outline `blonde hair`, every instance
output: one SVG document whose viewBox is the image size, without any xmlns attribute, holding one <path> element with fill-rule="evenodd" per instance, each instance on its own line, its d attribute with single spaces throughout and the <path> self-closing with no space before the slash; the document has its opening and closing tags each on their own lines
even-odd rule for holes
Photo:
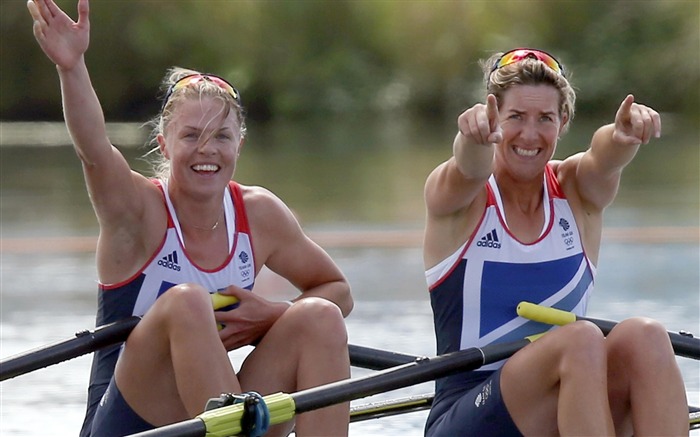
<svg viewBox="0 0 700 437">
<path fill-rule="evenodd" d="M 545 63 L 533 58 L 526 58 L 494 70 L 493 67 L 504 53 L 497 53 L 486 59 L 479 62 L 483 72 L 487 94 L 492 94 L 496 97 L 500 108 L 504 92 L 516 85 L 550 85 L 557 89 L 560 95 L 559 108 L 559 116 L 566 116 L 567 122 L 564 126 L 562 132 L 565 132 L 574 116 L 576 95 L 572 86 L 566 77 L 550 68 Z"/>
<path fill-rule="evenodd" d="M 230 93 L 214 82 L 207 80 L 200 80 L 193 84 L 171 91 L 171 87 L 185 77 L 204 73 L 175 66 L 168 69 L 161 83 L 161 90 L 164 99 L 160 113 L 146 124 L 152 128 L 147 145 L 150 149 L 144 156 L 150 162 L 155 177 L 167 180 L 170 170 L 170 163 L 161 153 L 157 138 L 160 134 L 164 133 L 173 116 L 179 103 L 185 100 L 196 98 L 209 97 L 221 100 L 224 105 L 222 111 L 225 118 L 233 110 L 239 123 L 241 139 L 245 137 L 247 130 L 245 122 L 245 112 L 240 100 L 233 97 Z"/>
</svg>

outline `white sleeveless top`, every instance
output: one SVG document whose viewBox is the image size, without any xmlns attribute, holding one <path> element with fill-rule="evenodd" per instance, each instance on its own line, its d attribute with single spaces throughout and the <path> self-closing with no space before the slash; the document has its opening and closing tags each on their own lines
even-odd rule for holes
<svg viewBox="0 0 700 437">
<path fill-rule="evenodd" d="M 456 252 L 426 272 L 433 310 L 438 349 L 441 354 L 470 347 L 510 341 L 548 330 L 550 326 L 529 321 L 518 316 L 516 310 L 518 303 L 524 301 L 554 307 L 581 315 L 585 314 L 587 304 L 594 280 L 595 268 L 585 254 L 574 215 L 549 164 L 545 170 L 543 203 L 545 218 L 541 235 L 534 243 L 525 244 L 512 235 L 507 225 L 500 193 L 494 177 L 490 178 L 487 185 L 488 201 L 480 222 L 471 236 Z M 482 370 L 494 369 L 498 366 L 488 366 Z"/>
</svg>

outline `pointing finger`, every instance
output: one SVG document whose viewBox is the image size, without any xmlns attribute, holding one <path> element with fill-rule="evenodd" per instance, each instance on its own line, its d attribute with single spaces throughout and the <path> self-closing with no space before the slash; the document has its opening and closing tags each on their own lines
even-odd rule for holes
<svg viewBox="0 0 700 437">
<path fill-rule="evenodd" d="M 489 94 L 487 97 L 486 109 L 489 122 L 489 132 L 486 139 L 488 143 L 499 143 L 502 139 L 502 132 L 500 126 L 499 117 L 498 102 L 496 98 L 493 94 Z"/>
<path fill-rule="evenodd" d="M 499 116 L 498 103 L 496 97 L 492 94 L 487 95 L 487 114 L 489 121 L 489 129 L 490 131 L 486 140 L 491 143 L 499 143 L 502 139 L 502 131 L 500 127 Z"/>
<path fill-rule="evenodd" d="M 631 108 L 634 102 L 634 97 L 632 94 L 628 94 L 621 104 L 616 115 L 616 119 L 622 117 L 622 118 L 629 117 L 630 115 Z"/>
<path fill-rule="evenodd" d="M 487 97 L 486 110 L 492 132 L 497 128 L 499 114 L 497 100 L 493 94 L 489 94 Z"/>
</svg>

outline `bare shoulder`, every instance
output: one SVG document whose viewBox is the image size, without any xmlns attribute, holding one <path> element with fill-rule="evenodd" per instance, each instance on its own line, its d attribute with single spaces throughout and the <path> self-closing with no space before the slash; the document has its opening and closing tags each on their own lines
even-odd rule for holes
<svg viewBox="0 0 700 437">
<path fill-rule="evenodd" d="M 271 191 L 263 187 L 257 186 L 252 186 L 240 185 L 249 220 L 265 222 L 269 220 L 277 221 L 286 218 L 295 218 L 289 207 L 275 194 Z"/>
<path fill-rule="evenodd" d="M 563 160 L 554 160 L 549 162 L 550 165 L 560 185 L 566 196 L 570 200 L 574 198 L 578 200 L 580 197 L 580 193 L 578 187 L 578 180 L 577 175 L 580 163 L 584 155 L 584 152 L 580 152 L 570 156 Z"/>
<path fill-rule="evenodd" d="M 560 183 L 562 182 L 562 179 L 574 179 L 579 164 L 585 152 L 580 152 L 566 158 L 563 160 L 553 160 L 548 163 L 552 168 Z"/>
<path fill-rule="evenodd" d="M 337 270 L 327 254 L 306 235 L 293 211 L 276 195 L 267 189 L 259 186 L 241 186 L 251 232 L 257 266 L 265 265 L 273 271 L 284 277 L 301 289 L 309 288 L 311 283 L 317 283 L 319 272 L 337 274 Z"/>
<path fill-rule="evenodd" d="M 241 189 L 248 219 L 252 231 L 255 235 L 257 241 L 260 242 L 262 237 L 265 241 L 270 240 L 269 236 L 274 236 L 275 239 L 286 238 L 291 238 L 302 234 L 300 226 L 295 215 L 289 207 L 275 194 L 266 188 L 258 186 L 249 186 L 241 185 Z"/>
</svg>

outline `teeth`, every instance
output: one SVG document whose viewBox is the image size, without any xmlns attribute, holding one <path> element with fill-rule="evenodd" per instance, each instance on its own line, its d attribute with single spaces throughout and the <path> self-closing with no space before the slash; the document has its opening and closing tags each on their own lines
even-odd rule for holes
<svg viewBox="0 0 700 437">
<path fill-rule="evenodd" d="M 198 165 L 194 165 L 193 168 L 196 171 L 207 171 L 211 172 L 219 170 L 217 165 L 209 164 L 200 164 Z"/>
<path fill-rule="evenodd" d="M 531 149 L 533 150 L 528 149 L 524 149 L 516 147 L 515 146 L 515 150 L 516 154 L 523 156 L 534 156 L 538 153 L 538 149 Z"/>
</svg>

